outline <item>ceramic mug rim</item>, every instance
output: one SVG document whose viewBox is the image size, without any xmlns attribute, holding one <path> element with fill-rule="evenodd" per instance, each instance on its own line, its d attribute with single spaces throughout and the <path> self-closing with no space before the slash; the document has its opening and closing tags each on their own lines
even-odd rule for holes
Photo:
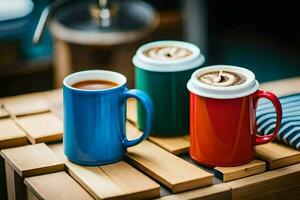
<svg viewBox="0 0 300 200">
<path fill-rule="evenodd" d="M 88 93 L 95 92 L 106 92 L 118 89 L 126 85 L 127 81 L 126 77 L 122 74 L 117 72 L 106 70 L 83 70 L 85 71 L 81 71 L 73 73 L 64 78 L 63 82 L 63 86 L 71 90 L 81 92 L 90 92 Z M 73 87 L 74 84 L 82 81 L 86 81 L 88 80 L 102 80 L 109 81 L 119 84 L 116 86 L 111 88 L 105 89 L 90 90 L 86 89 L 81 89 Z"/>
</svg>

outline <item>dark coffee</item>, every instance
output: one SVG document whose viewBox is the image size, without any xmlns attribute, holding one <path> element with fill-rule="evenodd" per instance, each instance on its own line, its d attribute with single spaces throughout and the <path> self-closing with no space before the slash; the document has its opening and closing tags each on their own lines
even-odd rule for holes
<svg viewBox="0 0 300 200">
<path fill-rule="evenodd" d="M 188 49 L 176 46 L 156 46 L 158 47 L 153 47 L 148 49 L 143 52 L 144 55 L 154 60 L 161 61 L 170 61 L 179 60 L 188 57 L 192 55 L 192 51 L 188 50 Z"/>
<path fill-rule="evenodd" d="M 243 84 L 246 80 L 246 77 L 243 75 L 239 73 L 227 71 L 223 71 L 222 70 L 218 71 L 214 71 L 203 74 L 198 77 L 198 80 L 203 83 L 215 86 L 223 87 L 227 87 L 232 86 L 239 85 Z"/>
<path fill-rule="evenodd" d="M 118 84 L 110 81 L 102 80 L 86 80 L 88 81 L 83 81 L 73 84 L 72 87 L 80 89 L 89 90 L 96 90 L 109 89 L 118 86 Z"/>
</svg>

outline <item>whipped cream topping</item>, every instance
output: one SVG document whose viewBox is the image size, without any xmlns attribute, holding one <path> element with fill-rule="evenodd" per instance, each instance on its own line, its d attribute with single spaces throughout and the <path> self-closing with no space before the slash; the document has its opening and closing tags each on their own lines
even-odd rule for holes
<svg viewBox="0 0 300 200">
<path fill-rule="evenodd" d="M 200 81 L 206 84 L 213 85 L 213 86 L 226 87 L 237 85 L 239 85 L 245 82 L 246 81 L 246 77 L 244 75 L 227 71 L 222 71 L 215 71 L 204 74 L 199 76 L 198 79 Z"/>
<path fill-rule="evenodd" d="M 188 57 L 192 55 L 192 52 L 189 50 L 181 47 L 173 46 L 162 46 L 158 47 L 153 47 L 144 51 L 144 55 L 154 60 L 161 61 L 166 61 L 166 62 L 170 61 L 179 60 Z"/>
</svg>

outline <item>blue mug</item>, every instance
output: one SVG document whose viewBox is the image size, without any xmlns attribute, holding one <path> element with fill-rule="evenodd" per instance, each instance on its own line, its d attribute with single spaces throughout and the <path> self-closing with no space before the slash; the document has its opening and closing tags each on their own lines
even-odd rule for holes
<svg viewBox="0 0 300 200">
<path fill-rule="evenodd" d="M 64 114 L 64 136 L 63 140 L 64 146 L 64 151 L 68 159 L 73 162 L 79 164 L 92 166 L 110 164 L 122 160 L 126 152 L 126 148 L 136 145 L 146 139 L 151 130 L 153 111 L 153 104 L 149 96 L 140 90 L 135 89 L 128 90 L 126 84 L 127 82 L 126 77 L 119 73 L 110 71 L 100 70 L 90 70 L 88 71 L 83 71 L 72 74 L 66 77 L 63 82 Z M 126 136 L 126 102 L 128 98 L 135 98 L 141 102 L 145 109 L 146 117 L 146 125 L 143 134 L 139 137 L 129 141 Z M 90 90 L 80 89 L 72 87 L 75 83 L 88 80 L 102 80 L 117 83 L 117 86 L 108 89 L 96 90 Z"/>
</svg>

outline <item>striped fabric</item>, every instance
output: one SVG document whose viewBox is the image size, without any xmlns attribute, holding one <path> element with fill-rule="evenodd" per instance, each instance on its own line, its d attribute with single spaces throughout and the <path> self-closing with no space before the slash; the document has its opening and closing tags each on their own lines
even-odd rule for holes
<svg viewBox="0 0 300 200">
<path fill-rule="evenodd" d="M 277 139 L 293 147 L 298 150 L 300 150 L 300 94 L 293 95 L 287 96 L 279 98 L 282 105 L 282 109 L 283 113 L 280 131 L 277 136 Z M 256 113 L 257 117 L 258 132 L 262 135 L 272 134 L 275 128 L 276 118 L 276 113 L 274 108 L 272 104 L 267 100 L 263 99 L 259 101 L 259 105 Z"/>
</svg>

